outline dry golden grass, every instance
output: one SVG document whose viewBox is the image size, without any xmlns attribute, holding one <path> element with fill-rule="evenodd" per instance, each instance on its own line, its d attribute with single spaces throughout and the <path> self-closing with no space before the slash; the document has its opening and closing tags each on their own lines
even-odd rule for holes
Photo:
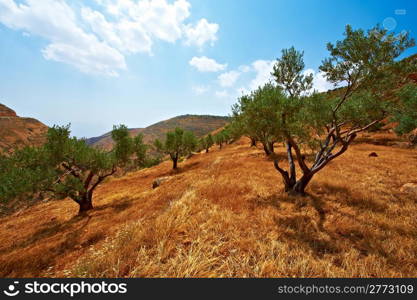
<svg viewBox="0 0 417 300">
<path fill-rule="evenodd" d="M 170 170 L 171 162 L 165 162 L 158 166 L 109 180 L 99 188 L 94 198 L 95 208 L 86 218 L 76 217 L 77 207 L 69 200 L 44 202 L 0 219 L 0 276 L 15 277 L 19 276 L 130 277 L 417 277 L 417 200 L 415 196 L 401 193 L 400 186 L 417 179 L 417 151 L 410 149 L 403 149 L 371 144 L 356 144 L 345 154 L 333 162 L 315 177 L 308 189 L 310 196 L 303 198 L 290 197 L 282 192 L 281 178 L 261 149 L 249 148 L 249 141 L 243 139 L 218 151 L 217 146 L 207 154 L 198 154 L 180 164 L 180 170 L 177 174 Z M 162 176 L 173 176 L 154 191 L 150 186 L 154 179 Z M 367 157 L 371 151 L 377 152 L 379 157 Z M 277 148 L 278 155 L 283 155 L 283 148 Z"/>
</svg>

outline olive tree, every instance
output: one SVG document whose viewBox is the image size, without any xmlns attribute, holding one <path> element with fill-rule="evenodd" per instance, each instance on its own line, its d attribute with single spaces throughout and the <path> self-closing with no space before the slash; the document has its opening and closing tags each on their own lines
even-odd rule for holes
<svg viewBox="0 0 417 300">
<path fill-rule="evenodd" d="M 237 141 L 243 134 L 242 125 L 237 122 L 232 117 L 232 121 L 228 124 L 225 126 L 225 130 L 228 134 L 229 139 L 229 143 L 231 143 Z M 256 146 L 256 141 L 255 139 L 251 139 L 251 146 Z"/>
<path fill-rule="evenodd" d="M 28 199 L 49 186 L 50 182 L 54 175 L 54 171 L 50 169 L 50 165 L 45 153 L 44 148 L 30 147 L 29 146 L 22 149 L 16 149 L 12 154 L 8 155 L 0 154 L 0 203 L 5 203 L 13 199 L 22 198 Z"/>
<path fill-rule="evenodd" d="M 278 116 L 277 112 L 282 104 L 282 100 L 285 96 L 281 88 L 273 83 L 268 83 L 249 94 L 238 99 L 238 103 L 232 107 L 233 115 L 234 117 L 232 123 L 243 123 L 245 128 L 245 132 L 248 132 L 254 141 L 260 141 L 267 156 L 274 153 L 274 144 L 278 141 L 279 137 L 277 133 L 277 126 L 280 117 Z"/>
<path fill-rule="evenodd" d="M 113 149 L 113 151 L 120 167 L 127 167 L 132 165 L 136 167 L 144 167 L 147 163 L 147 151 L 148 147 L 144 143 L 142 134 L 139 134 L 132 138 L 130 136 L 128 128 L 124 125 L 120 125 L 116 126 L 113 126 L 113 129 L 111 133 L 112 138 L 115 142 Z"/>
<path fill-rule="evenodd" d="M 143 140 L 143 134 L 140 133 L 133 138 L 132 143 L 132 151 L 135 157 L 135 158 L 134 162 L 136 167 L 143 167 L 149 164 L 148 158 L 147 157 L 148 145 L 145 144 Z"/>
<path fill-rule="evenodd" d="M 231 131 L 235 137 L 245 136 L 249 138 L 251 142 L 250 147 L 256 146 L 258 140 L 254 131 L 249 127 L 247 123 L 248 119 L 246 115 L 242 113 L 246 106 L 251 100 L 249 95 L 244 95 L 239 98 L 237 103 L 232 106 L 232 122 L 230 123 L 230 127 Z"/>
<path fill-rule="evenodd" d="M 131 155 L 136 153 L 137 159 L 143 159 L 144 152 L 141 138 L 131 139 L 128 135 L 128 131 L 125 125 L 115 126 L 112 132 L 112 136 L 116 142 L 114 149 L 109 152 L 88 146 L 85 140 L 70 136 L 70 126 L 54 126 L 48 130 L 45 144 L 40 147 L 27 147 L 16 151 L 10 156 L 0 155 L 0 200 L 5 201 L 13 199 L 33 196 L 36 192 L 49 193 L 58 199 L 69 198 L 79 205 L 79 215 L 93 208 L 93 194 L 96 188 L 107 178 L 115 173 L 117 168 L 124 167 L 130 163 Z"/>
<path fill-rule="evenodd" d="M 200 138 L 199 143 L 202 149 L 205 149 L 205 152 L 208 153 L 211 146 L 212 147 L 214 143 L 213 135 L 209 134 L 205 137 Z"/>
<path fill-rule="evenodd" d="M 282 50 L 281 58 L 278 58 L 276 63 L 273 67 L 272 75 L 273 75 L 277 84 L 287 93 L 290 98 L 298 97 L 304 93 L 312 88 L 313 76 L 312 74 L 305 74 L 303 73 L 305 66 L 303 59 L 304 53 L 297 51 L 294 47 L 290 47 L 292 48 Z"/>
<path fill-rule="evenodd" d="M 114 174 L 119 163 L 123 163 L 123 161 L 116 158 L 115 154 L 88 146 L 85 141 L 70 136 L 69 124 L 68 126 L 55 126 L 49 129 L 47 135 L 47 141 L 44 146 L 45 154 L 49 162 L 49 167 L 53 174 L 53 179 L 45 189 L 59 198 L 69 198 L 76 202 L 79 206 L 79 215 L 89 210 L 93 209 L 93 193 L 98 186 L 108 177 Z"/>
<path fill-rule="evenodd" d="M 395 132 L 400 135 L 409 133 L 417 128 L 417 86 L 414 84 L 408 84 L 398 91 L 398 95 L 401 100 L 398 104 L 393 107 L 393 116 L 392 120 L 398 124 L 395 129 Z M 411 144 L 417 144 L 417 135 L 411 134 L 409 138 Z"/>
<path fill-rule="evenodd" d="M 215 142 L 219 147 L 219 149 L 222 149 L 224 143 L 226 143 L 226 137 L 223 131 L 220 132 L 219 132 L 214 136 L 214 140 Z"/>
<path fill-rule="evenodd" d="M 185 131 L 181 128 L 177 128 L 173 131 L 167 132 L 165 141 L 155 140 L 154 145 L 157 151 L 164 154 L 169 155 L 173 163 L 173 169 L 177 169 L 178 165 L 178 161 L 181 156 L 185 156 L 191 154 L 192 151 L 194 151 L 198 143 L 196 138 L 193 133 L 189 131 Z"/>
<path fill-rule="evenodd" d="M 354 30 L 347 25 L 344 39 L 334 45 L 329 43 L 327 47 L 330 53 L 330 57 L 324 60 L 320 68 L 327 80 L 337 85 L 345 86 L 329 95 L 313 93 L 311 96 L 304 92 L 310 80 L 296 74 L 302 72 L 301 68 L 291 68 L 290 65 L 297 61 L 301 67 L 300 56 L 295 50 L 284 51 L 282 56 L 277 62 L 273 74 L 278 84 L 286 93 L 284 98 L 281 94 L 279 102 L 274 110 L 278 119 L 274 124 L 274 136 L 286 145 L 286 159 L 288 163 L 288 171 L 282 167 L 278 159 L 274 159 L 274 166 L 283 178 L 285 190 L 290 193 L 304 196 L 306 187 L 314 176 L 336 158 L 345 153 L 360 131 L 366 130 L 386 117 L 393 102 L 387 91 L 396 84 L 396 80 L 403 69 L 400 62 L 394 60 L 406 49 L 414 45 L 414 40 L 410 39 L 408 34 L 395 35 L 383 29 L 376 27 L 366 32 L 362 30 Z M 301 174 L 297 174 L 296 163 Z M 314 158 L 308 160 L 309 155 Z"/>
<path fill-rule="evenodd" d="M 122 125 L 114 125 L 110 135 L 115 143 L 113 149 L 116 158 L 118 162 L 121 166 L 127 166 L 131 162 L 131 158 L 133 151 L 133 141 L 129 134 L 129 130 L 125 125 L 121 124 Z"/>
</svg>

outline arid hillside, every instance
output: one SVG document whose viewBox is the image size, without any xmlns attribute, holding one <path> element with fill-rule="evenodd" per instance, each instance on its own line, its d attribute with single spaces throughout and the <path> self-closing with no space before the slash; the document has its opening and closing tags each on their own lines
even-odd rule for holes
<svg viewBox="0 0 417 300">
<path fill-rule="evenodd" d="M 199 115 L 182 115 L 166 120 L 154 124 L 145 128 L 138 128 L 130 129 L 130 135 L 135 136 L 141 132 L 144 136 L 144 142 L 150 144 L 156 139 L 164 139 L 167 132 L 173 130 L 178 127 L 191 131 L 198 137 L 203 136 L 225 125 L 229 122 L 229 118 L 221 116 Z M 108 150 L 112 148 L 114 143 L 109 132 L 99 137 L 87 139 L 88 144 Z"/>
<path fill-rule="evenodd" d="M 173 172 L 169 161 L 154 167 L 111 179 L 99 187 L 94 197 L 95 208 L 85 217 L 77 217 L 78 206 L 70 200 L 45 201 L 0 219 L 0 277 L 39 276 L 150 277 L 417 277 L 417 191 L 401 188 L 406 184 L 417 183 L 417 150 L 384 145 L 386 140 L 395 141 L 395 136 L 385 133 L 374 136 L 365 136 L 366 143 L 357 143 L 342 156 L 334 161 L 314 178 L 307 191 L 309 196 L 302 198 L 289 197 L 282 192 L 281 178 L 261 148 L 249 148 L 249 141 L 244 138 L 219 150 L 216 146 L 208 153 L 196 154 L 180 164 L 179 172 Z M 152 189 L 152 183 L 156 178 L 169 176 L 157 189 Z M 284 156 L 284 148 L 276 148 L 277 156 Z M 368 156 L 375 151 L 376 157 Z"/>
<path fill-rule="evenodd" d="M 0 104 L 0 152 L 9 152 L 16 148 L 19 148 L 30 145 L 37 146 L 41 145 L 45 140 L 45 135 L 47 131 L 48 127 L 39 121 L 33 118 L 25 118 L 17 116 L 13 110 L 2 104 Z"/>
</svg>

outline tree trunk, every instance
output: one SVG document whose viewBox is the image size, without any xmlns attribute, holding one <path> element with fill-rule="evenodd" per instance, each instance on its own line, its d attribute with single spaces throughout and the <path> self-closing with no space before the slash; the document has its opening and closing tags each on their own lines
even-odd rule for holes
<svg viewBox="0 0 417 300">
<path fill-rule="evenodd" d="M 288 141 L 286 144 L 287 154 L 287 158 L 289 165 L 289 172 L 288 183 L 291 187 L 295 185 L 296 181 L 296 170 L 292 152 L 292 147 L 290 143 Z M 286 187 L 286 191 L 289 191 L 290 188 Z"/>
<path fill-rule="evenodd" d="M 256 140 L 257 139 L 251 138 L 251 147 L 256 147 Z"/>
<path fill-rule="evenodd" d="M 263 147 L 264 150 L 267 156 L 269 156 L 271 153 L 269 149 L 268 144 L 264 143 L 262 143 Z"/>
<path fill-rule="evenodd" d="M 301 196 L 306 196 L 305 189 L 309 183 L 313 176 L 314 175 L 308 174 L 307 175 L 303 175 L 300 179 L 295 182 L 295 183 L 287 192 L 292 195 Z"/>
<path fill-rule="evenodd" d="M 209 148 L 206 148 L 206 153 L 209 153 Z"/>
<path fill-rule="evenodd" d="M 173 169 L 177 169 L 177 166 L 178 158 L 173 158 Z"/>
<path fill-rule="evenodd" d="M 89 210 L 93 209 L 92 198 L 92 193 L 87 193 L 81 200 L 78 204 L 79 204 L 79 215 L 83 214 Z"/>
<path fill-rule="evenodd" d="M 274 142 L 268 142 L 268 147 L 271 154 L 274 153 Z"/>
</svg>

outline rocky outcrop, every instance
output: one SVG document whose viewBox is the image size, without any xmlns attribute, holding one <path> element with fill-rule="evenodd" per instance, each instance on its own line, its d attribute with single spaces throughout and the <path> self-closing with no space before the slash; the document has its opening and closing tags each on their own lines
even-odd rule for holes
<svg viewBox="0 0 417 300">
<path fill-rule="evenodd" d="M 408 138 L 409 142 L 413 145 L 417 145 L 417 128 L 413 130 L 408 136 Z"/>
<path fill-rule="evenodd" d="M 406 193 L 413 194 L 417 196 L 417 183 L 405 183 L 400 189 L 401 192 Z"/>
<path fill-rule="evenodd" d="M 0 153 L 11 153 L 15 149 L 21 148 L 25 146 L 39 146 L 43 144 L 46 139 L 47 126 L 34 118 L 23 118 L 18 116 L 15 111 L 0 103 Z"/>
<path fill-rule="evenodd" d="M 170 177 L 161 177 L 156 179 L 155 179 L 152 184 L 152 188 L 154 189 L 158 187 L 164 182 L 170 179 Z"/>
<path fill-rule="evenodd" d="M 0 117 L 17 117 L 17 116 L 14 110 L 13 110 L 2 104 L 0 104 Z"/>
</svg>

